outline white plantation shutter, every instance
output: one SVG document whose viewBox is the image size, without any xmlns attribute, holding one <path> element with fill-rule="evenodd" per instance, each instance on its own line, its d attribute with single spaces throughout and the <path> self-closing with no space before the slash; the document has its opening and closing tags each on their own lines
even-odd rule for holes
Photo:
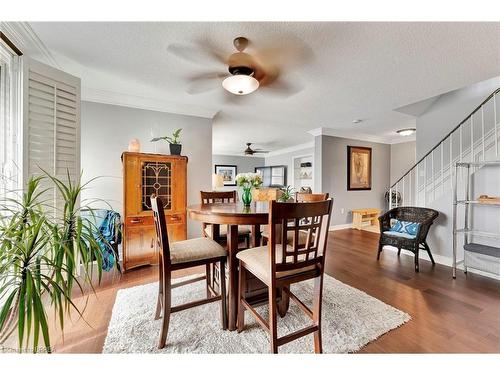
<svg viewBox="0 0 500 375">
<path fill-rule="evenodd" d="M 13 197 L 20 186 L 21 180 L 21 166 L 18 164 L 21 157 L 21 149 L 19 139 L 21 132 L 19 109 L 20 101 L 18 97 L 21 90 L 20 85 L 20 60 L 18 56 L 0 41 L 0 201 L 3 202 L 4 197 Z"/>
<path fill-rule="evenodd" d="M 48 173 L 66 181 L 68 173 L 72 181 L 78 180 L 80 175 L 80 79 L 66 73 L 33 60 L 26 60 L 24 66 L 24 180 L 28 180 L 30 176 L 43 174 L 42 169 Z M 55 189 L 51 188 L 46 197 L 54 207 L 62 208 Z M 53 186 L 47 182 L 45 187 Z"/>
</svg>

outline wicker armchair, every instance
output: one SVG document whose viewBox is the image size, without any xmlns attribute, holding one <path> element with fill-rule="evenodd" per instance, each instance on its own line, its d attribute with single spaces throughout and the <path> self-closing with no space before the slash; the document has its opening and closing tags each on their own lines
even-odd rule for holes
<svg viewBox="0 0 500 375">
<path fill-rule="evenodd" d="M 379 217 L 380 229 L 380 238 L 377 259 L 378 260 L 383 249 L 383 246 L 388 245 L 398 248 L 398 257 L 402 248 L 412 251 L 415 255 L 415 271 L 419 272 L 419 250 L 426 250 L 428 253 L 433 266 L 435 263 L 429 247 L 426 241 L 427 234 L 432 224 L 439 214 L 436 210 L 419 207 L 397 207 L 387 212 Z M 400 220 L 420 223 L 420 227 L 415 237 L 394 232 L 390 232 L 391 224 L 391 219 L 396 219 Z"/>
</svg>

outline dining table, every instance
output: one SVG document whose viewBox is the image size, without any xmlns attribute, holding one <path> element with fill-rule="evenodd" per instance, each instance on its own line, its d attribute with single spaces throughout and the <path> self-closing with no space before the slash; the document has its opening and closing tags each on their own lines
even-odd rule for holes
<svg viewBox="0 0 500 375">
<path fill-rule="evenodd" d="M 245 225 L 251 227 L 251 247 L 260 246 L 261 231 L 260 226 L 268 223 L 269 215 L 269 203 L 266 201 L 258 201 L 246 206 L 241 203 L 227 203 L 197 204 L 188 206 L 187 211 L 190 219 L 204 223 L 211 224 L 213 228 L 212 236 L 215 241 L 219 241 L 220 237 L 220 225 L 227 225 L 228 275 L 228 329 L 232 331 L 236 330 L 238 299 L 238 262 L 236 255 L 239 251 L 239 245 L 238 226 Z M 266 287 L 261 283 L 260 289 L 262 290 Z"/>
</svg>

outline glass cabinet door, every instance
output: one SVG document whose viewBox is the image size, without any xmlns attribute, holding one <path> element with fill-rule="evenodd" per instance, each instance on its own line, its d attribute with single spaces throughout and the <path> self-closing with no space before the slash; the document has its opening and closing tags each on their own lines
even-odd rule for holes
<svg viewBox="0 0 500 375">
<path fill-rule="evenodd" d="M 142 194 L 141 198 L 142 208 L 143 211 L 151 210 L 151 200 L 150 198 L 153 193 L 163 201 L 164 210 L 168 210 L 172 208 L 172 167 L 170 162 L 144 161 L 141 166 L 142 180 Z"/>
</svg>

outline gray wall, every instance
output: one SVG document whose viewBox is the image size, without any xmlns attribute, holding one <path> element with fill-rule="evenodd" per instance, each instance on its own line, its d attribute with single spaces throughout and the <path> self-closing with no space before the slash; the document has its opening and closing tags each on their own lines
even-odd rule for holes
<svg viewBox="0 0 500 375">
<path fill-rule="evenodd" d="M 265 166 L 265 160 L 263 157 L 247 156 L 221 155 L 216 155 L 215 153 L 212 157 L 212 166 L 211 173 L 215 173 L 215 165 L 237 165 L 237 173 L 255 172 L 255 167 Z M 238 189 L 234 186 L 227 186 L 218 190 L 228 191 Z"/>
<path fill-rule="evenodd" d="M 417 157 L 422 156 L 434 146 L 490 94 L 500 86 L 500 76 L 442 95 L 429 110 L 417 119 L 417 140 L 416 149 Z M 446 194 L 426 206 L 440 211 L 439 218 L 429 233 L 428 242 L 438 263 L 451 264 L 452 252 L 452 191 L 450 186 Z M 475 182 L 472 187 L 473 197 L 483 194 L 494 196 L 500 196 L 500 167 L 489 167 L 479 170 L 474 177 Z M 472 218 L 475 226 L 484 230 L 500 233 L 500 211 L 487 207 L 478 206 L 473 208 Z M 459 237 L 459 251 L 461 252 L 461 241 Z M 477 242 L 488 242 L 476 238 Z M 459 187 L 464 185 L 459 180 Z M 426 258 L 426 254 L 421 257 Z"/>
<path fill-rule="evenodd" d="M 307 155 L 315 155 L 314 147 L 311 147 L 277 155 L 270 156 L 265 158 L 265 166 L 280 165 L 286 165 L 287 169 L 287 185 L 293 185 L 294 181 L 293 174 L 293 157 Z M 313 162 L 313 168 L 316 163 L 316 159 L 315 158 Z M 314 176 L 314 184 L 316 184 L 316 176 Z"/>
<path fill-rule="evenodd" d="M 384 193 L 388 189 L 390 180 L 390 156 L 391 154 L 390 145 L 329 136 L 321 136 L 322 171 L 321 173 L 322 187 L 321 191 L 330 193 L 330 196 L 334 198 L 334 208 L 331 220 L 331 225 L 338 225 L 347 224 L 352 222 L 352 217 L 351 210 L 357 208 L 385 208 Z M 347 191 L 347 146 L 372 147 L 372 189 L 367 191 Z"/>
<path fill-rule="evenodd" d="M 148 141 L 154 136 L 169 135 L 174 129 L 182 128 L 182 154 L 188 156 L 188 204 L 193 204 L 199 202 L 199 191 L 211 189 L 212 147 L 212 124 L 210 119 L 104 104 L 83 101 L 81 111 L 81 163 L 84 174 L 84 180 L 97 176 L 106 176 L 91 183 L 90 188 L 82 193 L 82 199 L 90 199 L 97 198 L 107 201 L 117 211 L 122 213 L 123 199 L 121 153 L 127 149 L 129 140 L 134 137 L 140 139 L 142 152 L 163 153 L 169 153 L 167 144 L 163 142 L 152 143 Z M 188 221 L 188 237 L 200 235 L 200 223 Z M 102 202 L 96 202 L 93 207 L 103 206 Z"/>
<path fill-rule="evenodd" d="M 395 182 L 400 178 L 412 167 L 415 165 L 416 159 L 416 144 L 415 140 L 410 142 L 406 142 L 391 145 L 390 179 L 392 185 Z"/>
</svg>

